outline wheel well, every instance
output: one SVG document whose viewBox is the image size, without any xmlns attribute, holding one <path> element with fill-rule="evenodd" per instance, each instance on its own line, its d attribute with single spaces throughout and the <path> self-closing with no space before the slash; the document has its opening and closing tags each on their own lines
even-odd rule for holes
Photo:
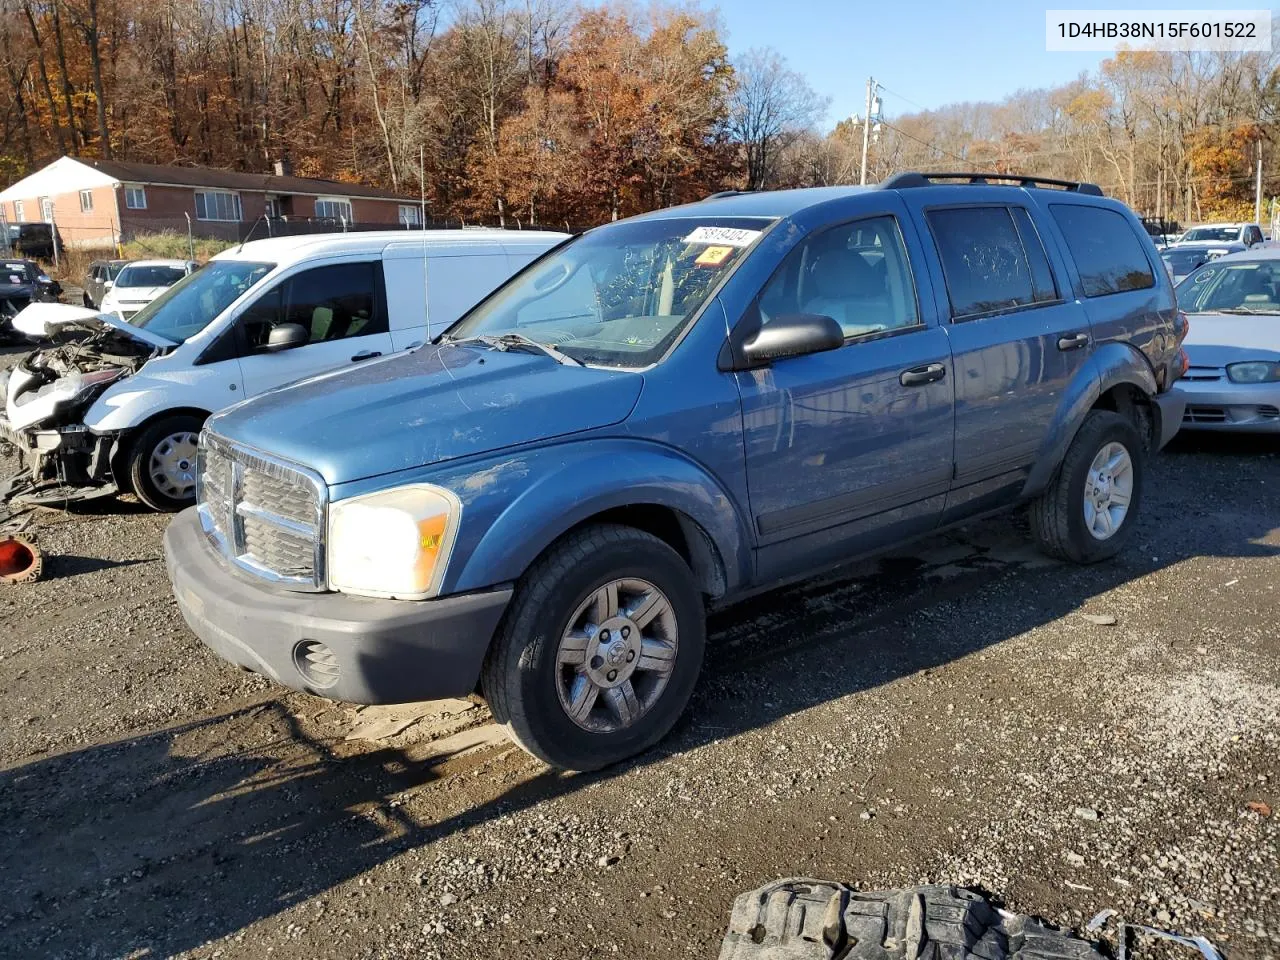
<svg viewBox="0 0 1280 960">
<path fill-rule="evenodd" d="M 169 417 L 190 415 L 197 417 L 203 421 L 210 416 L 210 412 L 192 407 L 167 409 L 154 414 L 135 426 L 121 432 L 116 441 L 115 448 L 111 456 L 111 470 L 118 487 L 126 492 L 130 489 L 128 463 L 133 451 L 135 440 L 140 433 L 152 424 Z"/>
<path fill-rule="evenodd" d="M 1130 384 L 1119 384 L 1102 393 L 1092 408 L 1112 411 L 1132 420 L 1148 447 L 1153 443 L 1158 427 L 1155 411 L 1149 397 L 1137 386 Z"/>
<path fill-rule="evenodd" d="M 723 561 L 715 544 L 698 523 L 679 511 L 655 504 L 635 504 L 610 509 L 589 517 L 564 533 L 568 535 L 584 527 L 601 523 L 614 523 L 633 527 L 657 537 L 677 552 L 689 566 L 698 582 L 700 591 L 709 597 L 718 598 L 725 594 L 727 587 Z"/>
</svg>

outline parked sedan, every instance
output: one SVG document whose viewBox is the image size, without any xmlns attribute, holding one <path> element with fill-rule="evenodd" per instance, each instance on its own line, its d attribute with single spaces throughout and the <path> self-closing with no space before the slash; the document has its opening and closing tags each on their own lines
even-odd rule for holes
<svg viewBox="0 0 1280 960">
<path fill-rule="evenodd" d="M 172 260 L 143 260 L 130 263 L 122 268 L 114 281 L 107 281 L 104 285 L 105 291 L 98 306 L 101 312 L 115 314 L 127 321 L 144 307 L 157 298 L 171 286 L 199 267 L 194 261 Z"/>
<path fill-rule="evenodd" d="M 1183 344 L 1191 366 L 1178 384 L 1187 399 L 1182 429 L 1280 432 L 1280 249 L 1264 248 L 1215 260 L 1200 267 L 1176 287 L 1180 308 L 1190 315 L 1190 332 Z"/>
</svg>

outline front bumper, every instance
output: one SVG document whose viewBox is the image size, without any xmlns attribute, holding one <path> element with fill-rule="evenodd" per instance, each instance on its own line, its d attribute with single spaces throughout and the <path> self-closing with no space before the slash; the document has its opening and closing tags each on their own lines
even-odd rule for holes
<svg viewBox="0 0 1280 960">
<path fill-rule="evenodd" d="M 192 631 L 219 656 L 289 687 L 337 700 L 361 703 L 396 703 L 464 696 L 475 690 L 486 651 L 513 592 L 511 586 L 428 601 L 407 601 L 364 598 L 335 593 L 309 594 L 273 589 L 250 581 L 225 566 L 204 534 L 194 507 L 179 514 L 167 528 L 164 539 L 167 567 L 179 608 Z"/>
<path fill-rule="evenodd" d="M 1233 384 L 1224 378 L 1217 380 L 1195 381 L 1180 381 L 1175 389 L 1185 397 L 1186 405 L 1181 427 L 1185 430 L 1233 432 L 1280 432 L 1280 383 L 1252 384 Z"/>
</svg>

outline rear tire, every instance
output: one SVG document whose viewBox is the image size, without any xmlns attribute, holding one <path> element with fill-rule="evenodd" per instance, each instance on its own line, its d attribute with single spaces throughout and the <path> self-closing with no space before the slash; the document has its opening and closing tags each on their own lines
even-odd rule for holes
<svg viewBox="0 0 1280 960">
<path fill-rule="evenodd" d="M 193 415 L 180 415 L 161 419 L 144 428 L 136 437 L 129 455 L 128 484 L 143 503 L 159 512 L 175 512 L 195 504 L 196 444 L 204 419 Z"/>
<path fill-rule="evenodd" d="M 482 692 L 494 715 L 521 748 L 553 767 L 582 771 L 608 766 L 646 750 L 669 732 L 686 707 L 699 674 L 705 642 L 705 609 L 693 575 L 681 556 L 660 539 L 631 527 L 601 524 L 578 531 L 553 546 L 522 578 L 482 671 Z"/>
<path fill-rule="evenodd" d="M 1112 557 L 1125 547 L 1133 534 L 1141 508 L 1145 484 L 1146 445 L 1132 420 L 1109 410 L 1093 410 L 1087 415 L 1047 489 L 1031 504 L 1029 515 L 1032 533 L 1040 549 L 1052 557 L 1086 565 Z"/>
</svg>

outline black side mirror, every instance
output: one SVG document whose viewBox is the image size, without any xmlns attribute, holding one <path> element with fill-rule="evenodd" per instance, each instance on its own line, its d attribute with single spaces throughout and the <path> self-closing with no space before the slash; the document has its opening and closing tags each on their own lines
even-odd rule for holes
<svg viewBox="0 0 1280 960">
<path fill-rule="evenodd" d="M 272 327 L 269 333 L 267 342 L 264 348 L 266 352 L 278 352 L 298 347 L 307 344 L 310 339 L 310 334 L 301 324 L 293 323 L 282 323 Z"/>
<path fill-rule="evenodd" d="M 845 338 L 841 326 L 831 317 L 814 314 L 787 314 L 772 318 L 741 344 L 740 355 L 748 367 L 761 366 L 776 360 L 832 350 L 843 346 Z"/>
</svg>

